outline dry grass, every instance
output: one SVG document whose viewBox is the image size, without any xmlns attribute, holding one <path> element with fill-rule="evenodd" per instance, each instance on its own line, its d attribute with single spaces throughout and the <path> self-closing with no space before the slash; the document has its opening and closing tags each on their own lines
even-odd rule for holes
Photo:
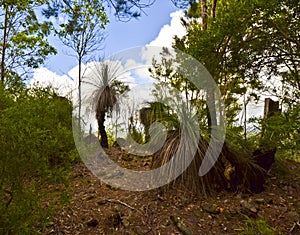
<svg viewBox="0 0 300 235">
<path fill-rule="evenodd" d="M 252 192 L 256 193 L 262 191 L 264 187 L 262 187 L 266 177 L 266 172 L 259 166 L 255 163 L 251 155 L 252 154 L 246 154 L 250 151 L 244 151 L 239 154 L 234 152 L 228 147 L 226 143 L 224 144 L 219 158 L 210 171 L 205 175 L 201 177 L 198 175 L 199 169 L 208 147 L 208 142 L 200 138 L 196 153 L 191 163 L 183 173 L 178 178 L 160 189 L 166 193 L 170 187 L 178 187 L 202 196 L 208 196 L 221 190 L 242 191 Z M 168 134 L 167 140 L 161 150 L 154 155 L 153 160 L 152 169 L 157 168 L 169 162 L 174 155 L 178 150 L 180 143 L 180 131 L 173 131 Z M 182 154 L 180 157 L 183 163 L 187 157 L 186 154 Z M 170 171 L 175 170 L 177 166 L 174 163 L 169 169 Z M 169 175 L 165 172 L 162 172 L 162 175 Z"/>
</svg>

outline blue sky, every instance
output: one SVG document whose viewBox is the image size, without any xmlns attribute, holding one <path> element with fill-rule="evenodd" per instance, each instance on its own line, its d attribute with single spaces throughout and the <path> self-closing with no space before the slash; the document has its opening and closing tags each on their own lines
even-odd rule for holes
<svg viewBox="0 0 300 235">
<path fill-rule="evenodd" d="M 184 35 L 185 31 L 183 27 L 180 23 L 180 16 L 182 16 L 182 12 L 172 4 L 171 0 L 158 0 L 149 8 L 145 9 L 145 14 L 138 19 L 133 19 L 128 22 L 121 22 L 116 20 L 112 11 L 110 14 L 110 22 L 106 28 L 107 37 L 104 43 L 102 52 L 95 56 L 103 56 L 107 57 L 130 48 L 135 47 L 148 45 L 155 46 L 171 46 L 173 36 L 176 34 L 180 37 Z M 70 91 L 76 90 L 77 64 L 76 58 L 66 55 L 71 53 L 67 48 L 62 46 L 61 42 L 57 39 L 52 37 L 50 40 L 58 50 L 58 54 L 50 58 L 46 61 L 45 65 L 40 68 L 35 70 L 31 84 L 37 81 L 43 86 L 52 85 L 62 95 L 70 95 Z M 145 89 L 136 89 L 134 93 L 141 93 L 139 97 L 145 97 L 145 93 L 149 88 L 144 80 L 145 84 Z M 131 77 L 137 81 L 133 73 Z M 252 109 L 250 106 L 248 112 Z"/>
<path fill-rule="evenodd" d="M 108 12 L 110 19 L 110 23 L 107 25 L 106 30 L 107 37 L 103 46 L 103 51 L 99 53 L 99 56 L 108 56 L 123 50 L 133 47 L 145 45 L 156 39 L 163 27 L 169 24 L 171 20 L 170 13 L 180 10 L 174 6 L 170 0 L 160 0 L 155 2 L 152 6 L 144 10 L 147 15 L 143 14 L 139 19 L 132 19 L 128 22 L 123 22 L 117 21 L 112 11 Z M 68 54 L 73 53 L 68 48 L 64 47 L 57 38 L 51 37 L 50 40 L 58 50 L 58 54 L 49 58 L 43 66 L 59 75 L 67 74 L 69 71 L 77 65 L 76 59 Z"/>
<path fill-rule="evenodd" d="M 146 59 L 147 63 L 151 65 L 151 58 L 147 58 L 152 54 L 146 50 L 141 53 L 141 47 L 148 46 L 165 46 L 170 47 L 172 43 L 175 34 L 180 37 L 185 34 L 185 28 L 181 25 L 180 18 L 184 12 L 175 7 L 170 0 L 164 1 L 158 0 L 149 8 L 145 9 L 145 14 L 138 19 L 133 19 L 128 22 L 121 22 L 116 20 L 113 11 L 110 15 L 110 22 L 106 29 L 107 37 L 104 43 L 102 52 L 94 57 L 103 56 L 108 57 L 117 54 L 120 61 L 124 59 L 124 54 L 128 61 L 126 66 L 133 68 L 124 78 L 123 82 L 131 84 L 131 88 L 137 100 L 141 101 L 149 98 L 151 91 L 149 83 L 151 83 L 147 68 L 141 69 L 133 69 L 142 65 L 140 61 Z M 76 102 L 76 94 L 78 82 L 78 66 L 76 58 L 66 55 L 71 53 L 57 38 L 51 37 L 50 42 L 56 46 L 58 50 L 58 54 L 48 59 L 44 65 L 34 71 L 33 79 L 30 81 L 30 85 L 36 85 L 41 87 L 52 86 L 59 95 L 66 96 Z M 87 64 L 82 67 L 83 71 L 88 71 L 92 64 Z M 136 48 L 133 50 L 129 49 Z"/>
</svg>

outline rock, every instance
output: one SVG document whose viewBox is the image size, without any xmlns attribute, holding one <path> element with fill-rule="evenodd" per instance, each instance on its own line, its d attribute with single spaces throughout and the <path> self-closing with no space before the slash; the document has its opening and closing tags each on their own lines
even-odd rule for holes
<svg viewBox="0 0 300 235">
<path fill-rule="evenodd" d="M 266 201 L 262 198 L 257 198 L 252 201 L 256 202 L 258 204 L 264 204 L 265 202 Z"/>
<path fill-rule="evenodd" d="M 97 227 L 99 223 L 98 220 L 94 219 L 91 220 L 86 223 L 88 227 Z"/>
<path fill-rule="evenodd" d="M 256 204 L 251 201 L 252 202 L 248 202 L 245 200 L 241 200 L 240 203 L 241 206 L 245 209 L 252 213 L 257 214 L 258 210 L 258 208 Z"/>
<path fill-rule="evenodd" d="M 184 235 L 190 235 L 191 233 L 187 227 L 181 219 L 182 218 L 178 217 L 170 216 L 171 221 L 172 221 L 179 231 Z"/>
<path fill-rule="evenodd" d="M 205 211 L 211 214 L 219 214 L 220 212 L 220 207 L 215 204 L 208 204 L 210 205 L 206 205 L 202 207 L 204 211 Z"/>
<path fill-rule="evenodd" d="M 122 218 L 122 223 L 125 228 L 127 228 L 130 224 L 129 220 L 126 218 Z"/>
<path fill-rule="evenodd" d="M 117 138 L 113 145 L 115 147 L 124 147 L 126 144 L 126 140 L 123 138 Z"/>
<path fill-rule="evenodd" d="M 100 142 L 98 138 L 93 134 L 90 134 L 84 138 L 84 142 L 89 145 L 94 144 L 99 144 Z"/>
</svg>

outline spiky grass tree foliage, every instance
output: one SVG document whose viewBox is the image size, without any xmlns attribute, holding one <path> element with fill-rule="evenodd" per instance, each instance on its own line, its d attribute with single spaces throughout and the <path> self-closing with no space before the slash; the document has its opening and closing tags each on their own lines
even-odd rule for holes
<svg viewBox="0 0 300 235">
<path fill-rule="evenodd" d="M 105 128 L 105 120 L 107 112 L 111 112 L 113 108 L 117 102 L 117 92 L 114 85 L 119 84 L 117 78 L 121 73 L 121 67 L 119 63 L 111 61 L 105 61 L 103 62 L 98 62 L 93 64 L 91 68 L 91 72 L 86 75 L 83 79 L 83 83 L 86 89 L 86 94 L 84 98 L 86 106 L 87 104 L 95 112 L 98 125 L 98 138 L 100 134 L 101 140 L 100 142 L 102 147 L 108 148 L 108 141 L 107 134 Z"/>
<path fill-rule="evenodd" d="M 260 166 L 256 156 L 253 155 L 250 150 L 248 151 L 238 151 L 241 148 L 236 148 L 237 152 L 232 150 L 234 146 L 225 143 L 218 159 L 211 170 L 205 175 L 201 177 L 198 175 L 200 166 L 208 148 L 208 141 L 201 138 L 199 142 L 195 156 L 188 168 L 184 171 L 182 175 L 168 185 L 163 187 L 162 190 L 166 192 L 172 187 L 182 188 L 192 192 L 197 195 L 201 195 L 208 196 L 219 190 L 224 190 L 248 192 L 258 193 L 264 190 L 263 185 L 265 181 L 267 169 Z M 169 132 L 166 142 L 159 152 L 154 155 L 153 160 L 152 169 L 157 168 L 167 163 L 177 151 L 180 144 L 180 131 L 177 130 Z M 184 153 L 181 157 L 181 162 L 184 162 L 186 157 Z M 174 165 L 170 168 L 174 168 L 179 167 Z M 275 153 L 273 152 L 273 158 Z"/>
</svg>

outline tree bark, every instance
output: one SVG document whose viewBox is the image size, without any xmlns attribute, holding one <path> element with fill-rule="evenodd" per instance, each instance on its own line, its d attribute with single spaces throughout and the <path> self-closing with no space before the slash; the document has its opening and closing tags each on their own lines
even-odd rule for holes
<svg viewBox="0 0 300 235">
<path fill-rule="evenodd" d="M 210 131 L 212 127 L 217 125 L 216 111 L 215 102 L 215 91 L 214 87 L 208 87 L 206 93 L 207 111 L 207 113 L 208 127 Z M 208 16 L 207 11 L 207 2 L 206 0 L 202 0 L 201 8 L 202 16 L 202 30 L 207 30 L 207 20 Z M 211 3 L 213 3 L 213 10 L 215 13 L 216 5 L 216 0 L 215 0 Z"/>
<path fill-rule="evenodd" d="M 201 8 L 203 9 L 201 9 L 202 15 L 201 13 L 202 17 L 202 29 L 205 30 L 207 29 L 207 2 L 206 0 L 202 0 Z"/>
<path fill-rule="evenodd" d="M 211 16 L 212 18 L 216 18 L 216 10 L 217 0 L 212 0 Z"/>
<path fill-rule="evenodd" d="M 81 56 L 79 56 L 78 61 L 79 65 L 77 66 L 79 66 L 78 75 L 78 125 L 80 132 L 81 130 L 81 105 L 82 101 L 81 94 L 81 72 L 82 74 L 81 69 L 81 64 L 82 60 Z"/>
<path fill-rule="evenodd" d="M 210 131 L 213 126 L 217 126 L 216 108 L 215 105 L 215 92 L 214 88 L 209 88 L 207 91 L 206 95 L 207 109 L 207 113 L 208 127 Z"/>
<path fill-rule="evenodd" d="M 3 85 L 5 81 L 5 61 L 6 45 L 7 34 L 8 20 L 8 8 L 9 7 L 5 6 L 5 11 L 3 31 L 3 43 L 2 48 L 1 65 L 1 81 Z"/>
</svg>

